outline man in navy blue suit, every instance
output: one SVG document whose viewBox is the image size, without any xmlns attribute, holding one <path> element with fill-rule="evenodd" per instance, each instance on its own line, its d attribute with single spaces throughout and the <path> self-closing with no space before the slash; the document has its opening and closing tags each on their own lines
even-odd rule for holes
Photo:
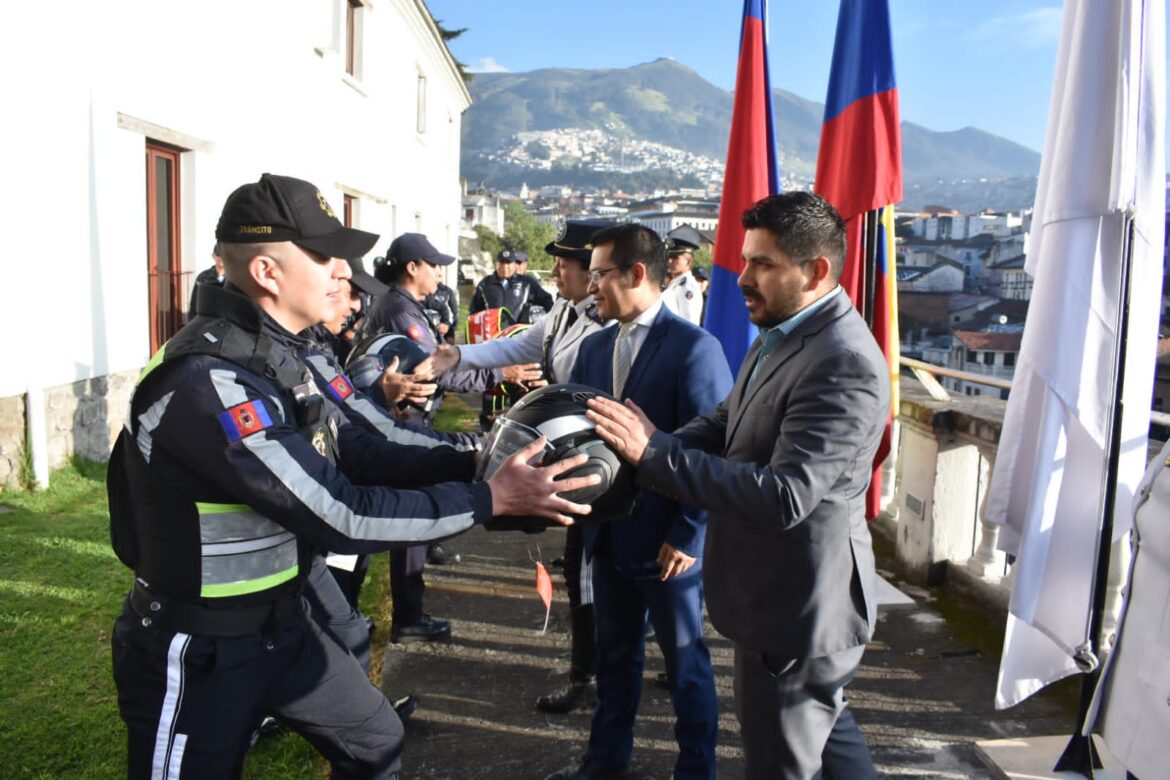
<svg viewBox="0 0 1170 780">
<path fill-rule="evenodd" d="M 702 635 L 703 590 L 701 572 L 706 514 L 645 490 L 628 516 L 585 526 L 585 549 L 593 564 L 598 648 L 598 704 L 594 714 L 588 748 L 583 762 L 549 776 L 549 780 L 588 780 L 623 777 L 632 753 L 634 724 L 640 697 L 643 673 L 645 622 L 648 614 L 663 653 L 675 714 L 679 749 L 674 778 L 715 778 L 717 703 L 709 654 Z M 620 323 L 588 337 L 581 346 L 570 380 L 608 391 L 620 399 L 633 398 L 658 426 L 672 429 L 713 410 L 732 388 L 732 376 L 716 338 L 669 311 L 662 303 L 661 288 L 667 265 L 666 247 L 654 231 L 633 223 L 600 230 L 592 239 L 589 292 L 593 294 L 601 317 Z"/>
</svg>

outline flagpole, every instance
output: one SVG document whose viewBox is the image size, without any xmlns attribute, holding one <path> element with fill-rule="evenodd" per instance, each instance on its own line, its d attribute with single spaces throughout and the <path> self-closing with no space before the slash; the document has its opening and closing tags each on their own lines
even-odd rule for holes
<svg viewBox="0 0 1170 780">
<path fill-rule="evenodd" d="M 1082 679 L 1076 726 L 1072 736 L 1054 767 L 1054 771 L 1074 771 L 1088 778 L 1096 777 L 1093 770 L 1104 767 L 1090 732 L 1086 733 L 1086 724 L 1096 689 L 1101 677 L 1101 635 L 1105 614 L 1116 500 L 1120 472 L 1121 428 L 1124 410 L 1123 394 L 1131 293 L 1130 282 L 1135 226 L 1132 213 L 1126 213 L 1122 230 L 1123 242 L 1120 269 L 1120 291 L 1117 321 L 1118 346 L 1114 357 L 1114 395 L 1107 441 L 1105 483 L 1101 503 L 1101 518 L 1092 585 L 1088 645 L 1077 653 L 1074 659 L 1078 666 L 1085 670 Z"/>
<path fill-rule="evenodd" d="M 863 213 L 863 227 L 864 231 L 863 246 L 863 262 L 862 266 L 865 275 L 863 281 L 864 300 L 863 317 L 872 332 L 875 321 L 875 295 L 876 275 L 877 267 L 879 210 L 875 209 Z"/>
</svg>

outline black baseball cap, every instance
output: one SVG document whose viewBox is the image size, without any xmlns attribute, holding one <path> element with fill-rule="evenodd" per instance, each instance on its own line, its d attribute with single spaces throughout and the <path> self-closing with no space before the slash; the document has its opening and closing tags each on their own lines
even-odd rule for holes
<svg viewBox="0 0 1170 780">
<path fill-rule="evenodd" d="M 593 235 L 603 228 L 611 227 L 612 223 L 581 221 L 566 221 L 561 226 L 556 238 L 544 247 L 544 251 L 551 256 L 568 258 L 587 264 L 591 262 L 592 245 L 591 240 Z"/>
<path fill-rule="evenodd" d="M 381 295 L 388 291 L 388 286 L 366 272 L 362 258 L 353 258 L 347 260 L 351 270 L 350 283 L 360 291 L 376 297 Z"/>
<path fill-rule="evenodd" d="M 371 250 L 378 239 L 378 235 L 343 226 L 320 190 L 311 183 L 296 178 L 265 173 L 258 182 L 242 185 L 228 196 L 214 234 L 220 243 L 264 243 L 289 241 L 308 250 L 330 257 L 344 258 L 361 257 Z"/>
<path fill-rule="evenodd" d="M 403 265 L 413 261 L 425 261 L 432 265 L 441 266 L 449 265 L 456 260 L 453 256 L 442 253 L 430 243 L 426 236 L 420 233 L 404 233 L 393 240 L 386 255 L 386 263 Z"/>
</svg>

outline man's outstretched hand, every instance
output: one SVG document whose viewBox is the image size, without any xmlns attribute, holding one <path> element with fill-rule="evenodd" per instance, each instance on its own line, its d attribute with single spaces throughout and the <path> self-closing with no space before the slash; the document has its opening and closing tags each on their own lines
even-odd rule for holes
<svg viewBox="0 0 1170 780">
<path fill-rule="evenodd" d="M 635 466 L 640 463 L 651 436 L 657 429 L 637 404 L 631 399 L 625 400 L 625 405 L 600 397 L 593 397 L 587 403 L 587 417 L 594 422 L 599 435 L 603 440 L 617 451 L 620 456 Z"/>
<path fill-rule="evenodd" d="M 584 515 L 592 511 L 589 505 L 571 502 L 557 494 L 600 484 L 600 478 L 597 474 L 557 480 L 558 476 L 588 461 L 587 455 L 581 454 L 544 467 L 530 466 L 529 461 L 540 453 L 547 442 L 543 437 L 522 449 L 506 460 L 488 481 L 492 494 L 492 511 L 494 516 L 509 515 L 532 515 L 550 519 L 562 525 L 570 525 L 574 521 L 570 514 Z"/>
</svg>

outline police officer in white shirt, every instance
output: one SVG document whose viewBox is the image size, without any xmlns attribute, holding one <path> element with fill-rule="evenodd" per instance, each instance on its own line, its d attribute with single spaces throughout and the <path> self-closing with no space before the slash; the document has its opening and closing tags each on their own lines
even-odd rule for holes
<svg viewBox="0 0 1170 780">
<path fill-rule="evenodd" d="M 691 271 L 694 250 L 699 249 L 701 238 L 697 230 L 689 225 L 682 225 L 668 233 L 666 243 L 669 257 L 667 273 L 668 279 L 662 298 L 664 304 L 675 313 L 696 325 L 701 325 L 703 306 L 703 294 Z"/>
</svg>

